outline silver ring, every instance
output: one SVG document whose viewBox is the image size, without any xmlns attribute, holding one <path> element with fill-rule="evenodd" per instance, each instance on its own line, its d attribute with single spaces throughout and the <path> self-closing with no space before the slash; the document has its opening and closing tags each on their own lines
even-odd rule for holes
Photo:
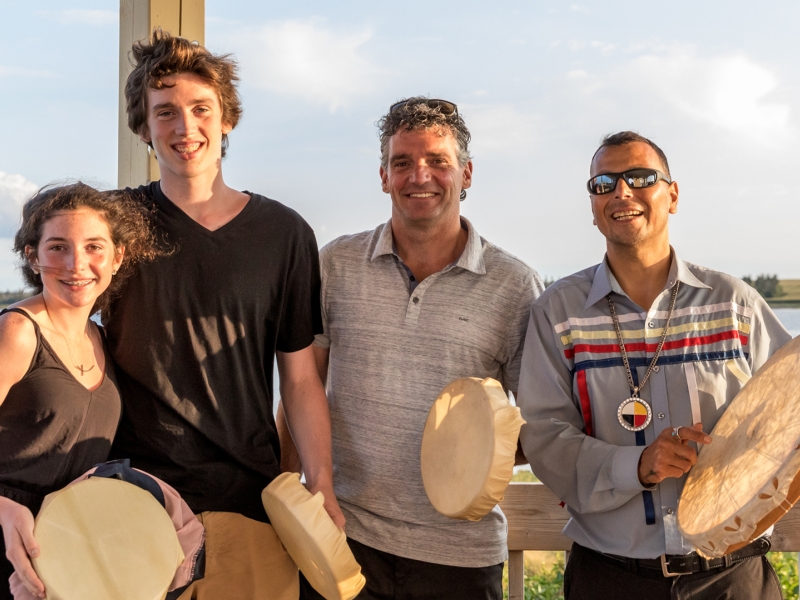
<svg viewBox="0 0 800 600">
<path fill-rule="evenodd" d="M 671 436 L 675 441 L 679 442 L 679 443 L 683 441 L 683 439 L 680 435 L 679 432 L 680 426 L 673 428 Z"/>
</svg>

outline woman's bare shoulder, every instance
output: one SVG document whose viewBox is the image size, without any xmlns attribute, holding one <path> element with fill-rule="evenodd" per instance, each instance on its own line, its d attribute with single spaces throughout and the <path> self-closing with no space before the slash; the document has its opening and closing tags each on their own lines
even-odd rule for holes
<svg viewBox="0 0 800 600">
<path fill-rule="evenodd" d="M 10 311 L 0 315 L 0 363 L 3 367 L 0 371 L 0 404 L 5 397 L 10 387 L 22 379 L 28 371 L 37 346 L 37 341 L 35 329 L 31 319 L 17 312 Z M 16 308 L 24 309 L 15 304 Z"/>
</svg>

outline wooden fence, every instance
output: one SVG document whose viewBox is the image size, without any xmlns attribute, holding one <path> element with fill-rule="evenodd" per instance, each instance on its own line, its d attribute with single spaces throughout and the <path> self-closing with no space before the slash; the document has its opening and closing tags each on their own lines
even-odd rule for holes
<svg viewBox="0 0 800 600">
<path fill-rule="evenodd" d="M 558 498 L 542 483 L 511 483 L 508 488 L 501 506 L 508 520 L 508 539 L 509 557 L 508 566 L 509 600 L 524 600 L 523 552 L 527 550 L 534 551 L 566 551 L 570 549 L 572 541 L 560 534 L 569 517 L 566 509 L 561 507 Z M 800 503 L 776 525 L 772 540 L 772 551 L 800 552 Z"/>
</svg>

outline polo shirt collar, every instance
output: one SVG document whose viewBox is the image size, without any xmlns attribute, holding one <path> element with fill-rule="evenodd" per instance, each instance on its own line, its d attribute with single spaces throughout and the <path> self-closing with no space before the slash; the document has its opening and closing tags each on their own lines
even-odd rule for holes
<svg viewBox="0 0 800 600">
<path fill-rule="evenodd" d="M 621 288 L 608 265 L 607 254 L 595 272 L 593 283 L 584 308 L 587 309 L 612 292 L 627 296 Z M 683 284 L 698 288 L 713 289 L 708 285 L 702 282 L 691 272 L 684 261 L 678 257 L 676 251 L 671 246 L 672 260 L 666 285 L 666 289 L 672 287 L 677 279 Z"/>
<path fill-rule="evenodd" d="M 391 224 L 391 218 L 383 227 L 370 260 L 373 261 L 382 256 L 394 254 L 394 247 Z"/>
<path fill-rule="evenodd" d="M 459 267 L 477 274 L 485 274 L 486 270 L 483 255 L 483 244 L 479 235 L 469 220 L 462 216 L 461 218 L 462 227 L 466 227 L 468 234 L 467 242 L 461 255 L 451 267 Z M 382 229 L 371 257 L 371 262 L 384 255 L 395 255 L 391 223 L 391 218 Z"/>
<path fill-rule="evenodd" d="M 465 247 L 460 257 L 455 263 L 456 266 L 480 275 L 486 274 L 486 270 L 483 255 L 483 244 L 479 235 L 469 220 L 461 216 L 462 226 L 466 226 L 468 233 L 468 239 Z"/>
</svg>

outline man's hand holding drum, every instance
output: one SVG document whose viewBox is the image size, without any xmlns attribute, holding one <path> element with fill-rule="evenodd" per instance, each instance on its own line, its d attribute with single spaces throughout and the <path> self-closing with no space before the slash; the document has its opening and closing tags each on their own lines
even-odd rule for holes
<svg viewBox="0 0 800 600">
<path fill-rule="evenodd" d="M 392 104 L 379 123 L 381 134 L 380 189 L 391 197 L 391 219 L 374 230 L 338 238 L 321 250 L 323 331 L 315 340 L 318 373 L 326 382 L 331 415 L 336 494 L 347 521 L 347 540 L 368 581 L 361 597 L 456 598 L 460 600 L 502 599 L 503 563 L 507 556 L 506 523 L 498 507 L 476 521 L 449 518 L 436 512 L 425 491 L 420 463 L 426 419 L 438 394 L 452 382 L 467 377 L 496 379 L 504 391 L 516 392 L 522 347 L 531 304 L 542 288 L 539 276 L 523 263 L 480 236 L 459 211 L 472 183 L 473 164 L 469 152 L 470 133 L 454 102 L 415 96 Z M 285 466 L 300 467 L 292 455 L 291 440 L 283 423 L 282 454 Z M 301 600 L 319 600 L 320 595 L 303 580 Z M 459 410 L 472 404 L 462 399 Z"/>
<path fill-rule="evenodd" d="M 702 424 L 698 423 L 690 427 L 679 427 L 664 430 L 657 437 L 655 441 L 644 450 L 639 460 L 638 473 L 640 482 L 646 486 L 653 486 L 666 478 L 679 478 L 689 471 L 697 460 L 697 450 L 687 443 L 692 442 L 703 445 L 710 444 L 712 439 L 702 431 Z"/>
<path fill-rule="evenodd" d="M 172 253 L 134 272 L 131 282 L 103 317 L 113 358 L 125 373 L 125 409 L 112 449 L 113 457 L 132 457 L 132 464 L 172 484 L 202 521 L 208 536 L 205 576 L 184 590 L 181 598 L 298 598 L 297 568 L 279 540 L 261 502 L 261 491 L 280 474 L 278 438 L 273 417 L 273 386 L 275 361 L 290 427 L 304 463 L 310 490 L 323 492 L 327 512 L 340 527 L 345 522 L 333 492 L 329 410 L 315 366 L 312 345 L 315 334 L 321 333 L 319 258 L 314 231 L 295 211 L 267 197 L 228 186 L 222 170 L 229 134 L 237 127 L 242 113 L 236 61 L 229 55 L 218 55 L 192 41 L 156 30 L 149 40 L 136 41 L 130 55 L 133 67 L 125 89 L 129 128 L 150 148 L 157 160 L 161 178 L 127 193 L 154 211 L 153 226 L 158 237 L 175 244 Z M 147 348 L 148 360 L 140 359 Z"/>
<path fill-rule="evenodd" d="M 670 243 L 668 225 L 679 206 L 679 186 L 671 176 L 666 155 L 655 143 L 634 132 L 626 131 L 606 136 L 591 160 L 587 186 L 593 222 L 607 241 L 602 262 L 552 284 L 533 305 L 522 364 L 518 402 L 525 422 L 519 437 L 535 474 L 565 503 L 571 517 L 563 532 L 574 541 L 564 576 L 564 600 L 616 600 L 623 598 L 678 600 L 700 597 L 776 600 L 782 596 L 765 555 L 770 543 L 759 539 L 735 549 L 723 560 L 700 557 L 692 540 L 683 536 L 678 517 L 688 473 L 706 459 L 697 448 L 712 443 L 705 431 L 713 431 L 745 383 L 791 337 L 758 292 L 735 277 L 683 261 Z M 713 452 L 723 440 L 719 439 L 706 449 Z"/>
</svg>

